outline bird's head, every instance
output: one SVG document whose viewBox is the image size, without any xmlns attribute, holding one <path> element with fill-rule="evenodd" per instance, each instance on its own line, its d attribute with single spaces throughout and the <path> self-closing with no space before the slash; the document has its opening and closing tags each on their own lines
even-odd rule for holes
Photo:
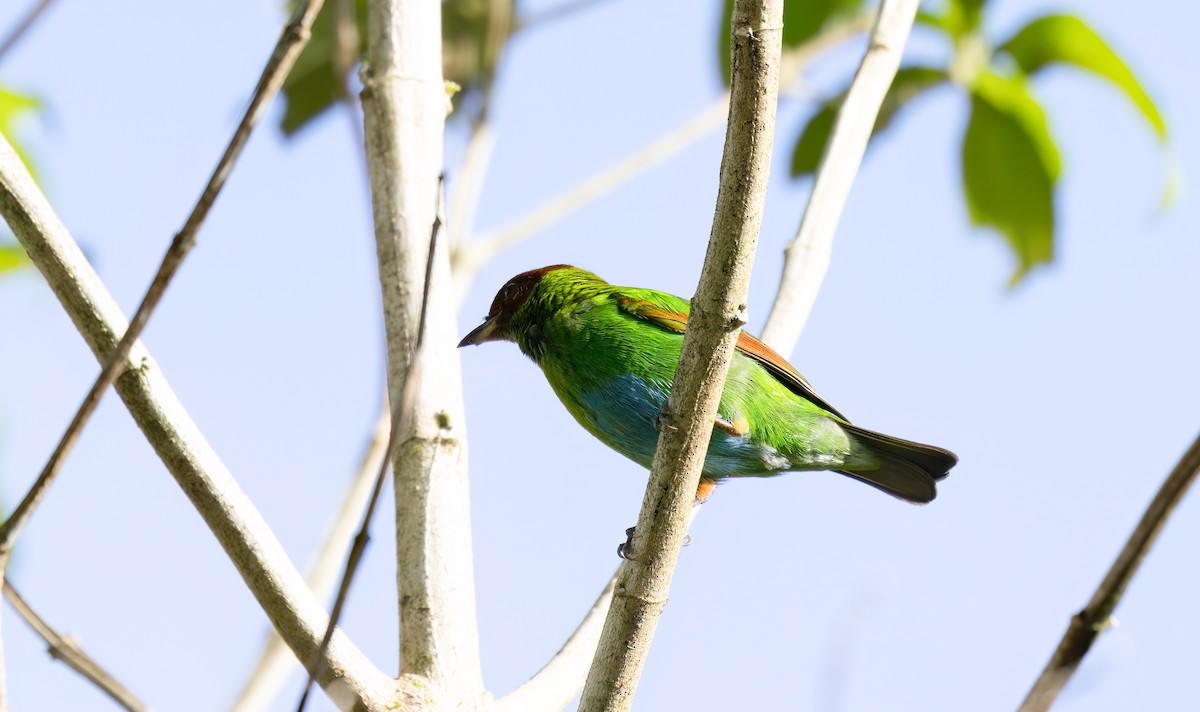
<svg viewBox="0 0 1200 712">
<path fill-rule="evenodd" d="M 527 329 L 532 319 L 531 309 L 527 302 L 537 293 L 545 275 L 558 270 L 569 270 L 573 272 L 583 272 L 568 265 L 559 264 L 545 267 L 525 272 L 513 277 L 499 290 L 494 299 L 484 322 L 474 329 L 464 337 L 458 346 L 477 345 L 491 341 L 511 341 L 518 342 L 523 331 Z"/>
</svg>

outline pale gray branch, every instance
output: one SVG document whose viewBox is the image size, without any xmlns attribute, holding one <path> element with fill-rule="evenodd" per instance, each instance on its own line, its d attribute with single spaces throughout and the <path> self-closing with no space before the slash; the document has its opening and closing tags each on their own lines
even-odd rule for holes
<svg viewBox="0 0 1200 712">
<path fill-rule="evenodd" d="M 783 0 L 735 0 L 732 19 L 730 109 L 713 227 L 699 283 L 692 303 L 680 360 L 632 544 L 632 559 L 623 564 L 595 657 L 584 688 L 581 712 L 629 710 L 682 545 L 734 345 L 746 317 L 746 298 L 765 197 L 770 164 L 779 81 Z"/>
<path fill-rule="evenodd" d="M 154 449 L 207 524 L 278 631 L 297 655 L 307 660 L 317 648 L 328 617 L 286 555 L 270 529 L 187 414 L 144 345 L 134 342 L 115 382 L 116 391 Z M 124 316 L 7 141 L 0 137 L 0 212 L 51 287 L 99 362 L 110 357 L 127 326 Z M 320 683 L 341 707 L 382 708 L 392 697 L 394 682 L 378 671 L 344 635 L 338 634 L 330 650 L 328 663 Z"/>
<path fill-rule="evenodd" d="M 318 600 L 327 600 L 332 595 L 343 562 L 371 491 L 374 479 L 382 464 L 386 451 L 390 429 L 390 412 L 386 404 L 375 424 L 370 442 L 338 510 L 323 538 L 321 546 L 310 566 L 307 577 L 308 586 Z M 262 712 L 270 707 L 292 671 L 302 669 L 299 662 L 274 629 L 270 629 L 266 644 L 251 674 L 235 702 L 230 708 L 231 712 Z"/>
<path fill-rule="evenodd" d="M 36 634 L 46 642 L 50 656 L 60 661 L 95 685 L 121 707 L 132 712 L 150 712 L 151 708 L 140 700 L 85 652 L 73 638 L 59 634 L 31 608 L 27 601 L 16 591 L 8 581 L 3 582 L 3 592 L 5 597 Z"/>
<path fill-rule="evenodd" d="M 660 138 L 643 150 L 601 171 L 577 186 L 548 200 L 530 213 L 509 225 L 475 239 L 457 244 L 454 256 L 456 277 L 462 282 L 469 282 L 480 268 L 498 253 L 558 221 L 589 202 L 604 195 L 633 177 L 664 161 L 716 127 L 728 113 L 728 93 L 715 102 L 685 124 Z"/>
<path fill-rule="evenodd" d="M 785 261 L 778 294 L 762 332 L 762 339 L 780 353 L 786 355 L 792 351 L 804 327 L 830 263 L 834 235 L 881 106 L 898 68 L 903 49 L 915 18 L 919 0 L 883 0 L 868 48 L 840 109 L 815 177 L 808 204 L 796 235 L 785 251 Z"/>
<path fill-rule="evenodd" d="M 1127 587 L 1176 506 L 1200 473 L 1200 437 L 1196 438 L 1162 485 L 1086 607 L 1073 617 L 1059 645 L 1020 707 L 1018 712 L 1043 712 L 1050 708 L 1098 637 L 1110 624 L 1110 619 Z"/>
<path fill-rule="evenodd" d="M 422 684 L 424 697 L 448 708 L 468 710 L 482 706 L 484 692 L 479 658 L 471 549 L 464 413 L 448 250 L 440 246 L 432 262 L 432 285 L 428 295 L 428 326 L 419 364 L 413 363 L 428 254 L 428 239 L 435 216 L 442 162 L 443 128 L 447 102 L 441 64 L 440 2 L 433 0 L 379 0 L 369 5 L 367 61 L 364 65 L 362 100 L 388 354 L 388 379 L 393 405 L 398 411 L 408 370 L 420 368 L 410 412 L 394 419 L 405 429 L 395 435 L 394 471 L 401 640 L 401 672 L 405 679 Z"/>
</svg>

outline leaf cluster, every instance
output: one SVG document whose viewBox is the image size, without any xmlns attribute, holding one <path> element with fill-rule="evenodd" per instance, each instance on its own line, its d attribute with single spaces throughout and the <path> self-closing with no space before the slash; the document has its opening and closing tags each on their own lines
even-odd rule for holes
<svg viewBox="0 0 1200 712">
<path fill-rule="evenodd" d="M 1155 105 L 1125 61 L 1079 16 L 1052 13 L 1033 19 L 1008 38 L 992 44 L 984 28 L 986 0 L 948 0 L 939 11 L 922 11 L 918 16 L 919 26 L 944 38 L 953 48 L 946 66 L 909 65 L 900 69 L 880 111 L 874 136 L 888 128 L 903 109 L 933 89 L 945 87 L 963 93 L 969 101 L 969 116 L 961 141 L 961 166 L 964 197 L 972 223 L 997 230 L 1007 240 L 1017 263 L 1009 284 L 1017 284 L 1031 269 L 1054 258 L 1055 192 L 1061 167 L 1058 145 L 1040 102 L 1030 90 L 1029 81 L 1050 66 L 1063 65 L 1085 70 L 1103 79 L 1122 93 L 1143 117 L 1159 141 L 1167 142 L 1167 126 Z M 828 143 L 833 124 L 846 93 L 844 89 L 822 103 L 801 128 L 792 150 L 791 173 L 796 177 L 813 174 Z M 864 0 L 822 0 L 786 4 L 784 46 L 794 48 L 846 14 L 863 10 Z M 728 46 L 722 41 L 719 56 L 723 70 L 728 77 Z"/>
</svg>

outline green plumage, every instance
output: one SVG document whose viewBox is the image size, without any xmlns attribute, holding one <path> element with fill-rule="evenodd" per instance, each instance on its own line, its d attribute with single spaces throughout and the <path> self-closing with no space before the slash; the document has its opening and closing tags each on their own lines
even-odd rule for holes
<svg viewBox="0 0 1200 712">
<path fill-rule="evenodd" d="M 579 423 L 600 440 L 648 469 L 659 436 L 654 424 L 666 401 L 681 351 L 689 307 L 687 300 L 654 290 L 613 286 L 584 270 L 558 265 L 517 275 L 499 291 L 485 322 L 459 345 L 509 339 L 540 366 L 556 394 Z M 912 502 L 930 502 L 936 494 L 934 481 L 944 477 L 957 458 L 947 451 L 882 435 L 853 426 L 815 392 L 792 366 L 756 339 L 743 332 L 733 357 L 701 478 L 712 482 L 740 476 L 767 476 L 795 470 L 832 470 L 842 472 Z"/>
</svg>

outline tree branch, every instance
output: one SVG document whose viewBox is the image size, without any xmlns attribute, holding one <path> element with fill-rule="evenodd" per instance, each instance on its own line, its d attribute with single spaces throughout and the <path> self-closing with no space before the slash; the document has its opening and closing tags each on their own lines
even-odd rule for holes
<svg viewBox="0 0 1200 712">
<path fill-rule="evenodd" d="M 1130 582 L 1176 506 L 1200 473 L 1200 436 L 1192 444 L 1162 485 L 1086 607 L 1075 615 L 1054 653 L 1020 707 L 1018 712 L 1043 712 L 1049 709 L 1062 689 L 1067 683 L 1097 638 L 1110 624 L 1110 618 Z"/>
<path fill-rule="evenodd" d="M 322 605 L 317 601 L 262 518 L 194 424 L 144 346 L 137 340 L 124 360 L 114 386 L 139 427 L 209 527 L 282 637 L 302 660 L 316 651 L 328 617 Z M 98 360 L 103 362 L 111 356 L 127 326 L 119 308 L 5 139 L 0 136 L 0 212 L 51 287 Z M 381 708 L 390 699 L 395 688 L 393 682 L 376 669 L 346 637 L 338 634 L 330 648 L 329 663 L 320 681 L 328 693 L 345 706 Z"/>
<path fill-rule="evenodd" d="M 181 230 L 175 237 L 130 324 L 112 351 L 103 360 L 100 372 L 42 471 L 18 506 L 0 528 L 0 570 L 2 570 L 21 530 L 61 469 L 67 457 L 107 389 L 125 363 L 126 358 L 186 255 L 193 245 L 197 234 L 255 126 L 278 90 L 307 40 L 312 23 L 323 0 L 309 0 L 299 7 L 286 26 L 260 78 L 249 106 L 193 210 Z"/>
<path fill-rule="evenodd" d="M 150 708 L 140 700 L 88 655 L 83 650 L 73 638 L 59 634 L 43 619 L 36 613 L 8 581 L 3 582 L 3 592 L 5 597 L 19 614 L 46 643 L 51 657 L 62 662 L 95 685 L 121 707 L 132 712 L 150 712 Z"/>
<path fill-rule="evenodd" d="M 448 252 L 443 245 L 434 256 L 428 304 L 428 330 L 419 365 L 413 362 L 428 250 L 429 227 L 433 224 L 441 169 L 444 119 L 448 102 L 441 71 L 440 3 L 435 0 L 376 0 L 369 5 L 367 61 L 364 68 L 362 97 L 388 355 L 388 380 L 394 410 L 402 409 L 402 392 L 409 370 L 419 370 L 410 413 L 392 417 L 405 428 L 395 434 L 394 464 L 402 675 L 421 678 L 424 696 L 450 708 L 474 709 L 482 703 L 484 692 L 479 658 L 471 548 L 464 413 Z"/>
<path fill-rule="evenodd" d="M 785 251 L 785 261 L 778 294 L 762 332 L 762 340 L 784 356 L 792 351 L 804 327 L 830 263 L 834 235 L 884 98 L 898 69 L 903 49 L 915 18 L 919 0 L 882 0 L 869 45 L 834 124 L 828 145 L 817 170 L 809 200 L 797 234 Z"/>
<path fill-rule="evenodd" d="M 0 43 L 0 61 L 23 38 L 51 4 L 54 0 L 39 0 L 18 22 Z"/>
<path fill-rule="evenodd" d="M 381 467 L 386 450 L 390 431 L 390 413 L 385 400 L 385 406 L 374 426 L 371 439 L 341 504 L 323 539 L 321 546 L 312 563 L 306 581 L 317 600 L 327 600 L 336 585 L 339 571 L 371 492 L 375 476 Z M 274 629 L 270 629 L 266 643 L 253 671 L 229 712 L 263 712 L 272 704 L 293 669 L 299 668 L 299 662 Z"/>
<path fill-rule="evenodd" d="M 632 545 L 635 559 L 622 565 L 613 600 L 583 693 L 580 712 L 629 710 L 682 544 L 733 349 L 746 315 L 748 284 L 762 215 L 770 163 L 781 56 L 782 0 L 736 0 L 733 7 L 731 104 L 713 227 L 698 287 L 693 298 L 680 361 L 672 389 Z"/>
</svg>

